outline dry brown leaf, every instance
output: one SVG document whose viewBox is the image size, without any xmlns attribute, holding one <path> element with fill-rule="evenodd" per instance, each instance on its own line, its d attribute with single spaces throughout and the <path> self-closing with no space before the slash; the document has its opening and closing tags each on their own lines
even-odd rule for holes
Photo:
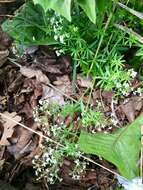
<svg viewBox="0 0 143 190">
<path fill-rule="evenodd" d="M 130 123 L 134 121 L 135 117 L 135 112 L 132 102 L 128 101 L 130 102 L 125 103 L 127 104 L 122 104 L 121 107 L 122 112 L 126 115 L 127 118 Z"/>
<path fill-rule="evenodd" d="M 21 73 L 18 73 L 16 76 L 15 80 L 10 84 L 8 88 L 8 92 L 16 92 L 17 90 L 18 88 L 19 90 L 19 86 L 21 86 L 23 82 L 23 78 L 24 78 Z"/>
<path fill-rule="evenodd" d="M 36 79 L 37 81 L 45 84 L 49 84 L 50 83 L 48 77 L 44 74 L 43 73 L 41 70 L 34 70 L 34 69 L 23 66 L 23 67 L 20 68 L 20 71 L 22 74 L 23 75 L 26 77 L 31 78 L 36 77 Z"/>
<path fill-rule="evenodd" d="M 92 87 L 92 78 L 90 77 L 84 77 L 80 75 L 77 75 L 77 83 L 80 87 L 87 88 L 88 88 Z"/>
<path fill-rule="evenodd" d="M 43 92 L 42 96 L 41 101 L 45 101 L 44 100 L 49 103 L 53 104 L 64 105 L 65 104 L 63 95 L 54 89 L 50 88 L 49 86 L 43 85 Z"/>
<path fill-rule="evenodd" d="M 111 91 L 103 91 L 102 93 L 102 97 L 103 97 L 106 102 L 107 100 L 107 103 L 110 103 L 110 105 L 114 95 L 115 94 Z"/>
<path fill-rule="evenodd" d="M 135 96 L 131 98 L 130 98 L 126 104 L 121 104 L 121 108 L 122 112 L 126 115 L 127 118 L 130 123 L 134 121 L 135 118 L 138 114 L 142 108 L 143 106 L 143 97 Z"/>
<path fill-rule="evenodd" d="M 51 58 L 47 57 L 43 56 L 45 57 L 38 57 L 34 63 L 34 65 L 33 66 L 51 75 L 62 75 L 71 73 L 72 69 L 71 64 L 71 60 L 70 56 L 61 56 L 57 58 L 55 56 L 49 57 Z"/>
<path fill-rule="evenodd" d="M 8 120 L 3 117 L 2 118 L 4 122 L 3 125 L 4 130 L 0 141 L 0 145 L 6 146 L 10 144 L 8 140 L 8 138 L 11 138 L 14 131 L 14 128 L 17 124 L 16 123 L 11 121 L 12 120 Z M 16 122 L 20 122 L 21 121 L 21 117 L 16 114 L 18 113 L 14 112 L 12 113 L 6 112 L 3 113 L 3 114 L 8 117 L 16 121 Z"/>
<path fill-rule="evenodd" d="M 30 142 L 33 135 L 34 134 L 30 131 L 20 127 L 17 131 L 18 131 L 18 141 L 17 143 L 7 147 L 8 151 L 17 159 L 23 156 L 23 154 L 31 152 L 31 148 L 30 146 L 31 142 Z M 34 130 L 36 130 L 38 126 L 38 124 L 32 121 L 34 120 L 30 119 L 29 119 L 27 124 L 26 122 L 26 126 L 30 126 L 28 127 Z"/>
<path fill-rule="evenodd" d="M 69 96 L 71 96 L 73 94 L 72 85 L 68 75 L 64 75 L 56 78 L 58 79 L 52 83 L 57 87 L 55 88 L 57 88 L 63 93 Z"/>
</svg>

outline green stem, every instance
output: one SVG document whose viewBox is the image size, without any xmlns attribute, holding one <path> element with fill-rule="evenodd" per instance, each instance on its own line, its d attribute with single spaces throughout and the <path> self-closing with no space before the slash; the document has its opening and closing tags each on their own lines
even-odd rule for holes
<svg viewBox="0 0 143 190">
<path fill-rule="evenodd" d="M 75 81 L 76 83 L 77 73 L 77 61 L 75 60 L 73 64 L 73 69 L 72 82 L 72 87 L 74 93 L 76 89 Z"/>
</svg>

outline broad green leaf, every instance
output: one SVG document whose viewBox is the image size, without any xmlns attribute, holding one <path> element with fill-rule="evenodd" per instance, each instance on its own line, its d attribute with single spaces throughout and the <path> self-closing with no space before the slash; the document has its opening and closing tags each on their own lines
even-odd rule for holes
<svg viewBox="0 0 143 190">
<path fill-rule="evenodd" d="M 93 135 L 86 132 L 82 131 L 79 139 L 80 149 L 86 153 L 90 154 L 94 154 L 102 157 L 115 165 L 118 169 L 122 176 L 126 177 L 128 179 L 132 179 L 138 176 L 139 176 L 139 168 L 138 164 L 140 151 L 140 136 L 141 138 L 140 132 L 140 128 L 143 123 L 143 115 L 141 115 L 131 124 L 128 127 L 120 129 L 115 133 L 113 134 L 97 134 Z"/>
<path fill-rule="evenodd" d="M 57 43 L 54 39 L 54 38 L 48 19 L 48 15 L 46 14 L 44 14 L 44 12 L 40 5 L 35 5 L 31 2 L 27 2 L 21 11 L 21 12 L 16 15 L 12 20 L 6 20 L 2 25 L 3 30 L 5 31 L 18 42 L 21 44 L 30 45 L 50 45 L 57 44 Z"/>
<path fill-rule="evenodd" d="M 95 7 L 96 5 L 95 0 L 77 0 L 77 2 L 85 12 L 91 21 L 94 23 L 96 22 L 96 14 Z"/>
<path fill-rule="evenodd" d="M 45 12 L 49 9 L 52 9 L 56 11 L 56 12 L 60 14 L 66 18 L 70 21 L 71 21 L 71 0 L 34 0 L 32 1 L 36 4 L 40 4 L 43 8 Z"/>
<path fill-rule="evenodd" d="M 100 13 L 102 14 L 105 10 L 106 6 L 108 2 L 105 0 L 96 0 L 97 6 L 99 10 Z"/>
</svg>

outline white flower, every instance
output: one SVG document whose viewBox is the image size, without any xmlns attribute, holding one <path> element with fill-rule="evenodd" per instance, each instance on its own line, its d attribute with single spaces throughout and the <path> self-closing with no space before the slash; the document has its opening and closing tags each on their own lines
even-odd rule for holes
<svg viewBox="0 0 143 190">
<path fill-rule="evenodd" d="M 97 131 L 100 132 L 103 130 L 101 128 L 97 128 Z"/>
<path fill-rule="evenodd" d="M 35 37 L 34 36 L 32 37 L 33 41 L 35 41 Z"/>
<path fill-rule="evenodd" d="M 116 88 L 121 88 L 122 87 L 121 83 L 117 82 L 119 83 L 116 83 Z"/>
<path fill-rule="evenodd" d="M 80 161 L 78 160 L 76 160 L 74 161 L 76 165 L 80 165 Z"/>
<path fill-rule="evenodd" d="M 62 34 L 59 38 L 60 42 L 63 43 L 64 43 L 64 36 Z"/>
<path fill-rule="evenodd" d="M 137 93 L 141 95 L 142 94 L 142 90 L 143 89 L 139 88 L 137 89 Z"/>
<path fill-rule="evenodd" d="M 54 25 L 55 19 L 53 16 L 50 21 L 52 25 L 53 23 Z"/>
<path fill-rule="evenodd" d="M 54 39 L 57 41 L 58 40 L 58 36 L 56 35 L 54 35 Z"/>
<path fill-rule="evenodd" d="M 56 50 L 56 55 L 58 56 L 62 55 L 60 53 L 60 51 Z"/>
<path fill-rule="evenodd" d="M 35 171 L 35 175 L 38 176 L 38 171 Z"/>
<path fill-rule="evenodd" d="M 34 158 L 37 159 L 40 157 L 37 155 L 36 154 Z"/>
<path fill-rule="evenodd" d="M 130 76 L 133 78 L 135 78 L 137 74 L 137 72 L 135 72 L 132 68 L 130 71 Z"/>
<path fill-rule="evenodd" d="M 129 88 L 129 83 L 125 82 L 124 84 L 123 82 L 123 86 L 126 88 Z"/>
</svg>

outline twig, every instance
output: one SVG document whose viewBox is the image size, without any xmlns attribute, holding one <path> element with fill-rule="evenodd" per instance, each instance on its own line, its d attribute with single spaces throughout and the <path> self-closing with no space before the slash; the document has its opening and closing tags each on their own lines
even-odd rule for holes
<svg viewBox="0 0 143 190">
<path fill-rule="evenodd" d="M 0 14 L 0 17 L 8 17 L 13 18 L 15 16 L 11 15 L 5 14 Z"/>
<path fill-rule="evenodd" d="M 136 11 L 135 10 L 130 8 L 123 4 L 119 2 L 117 4 L 121 7 L 125 9 L 129 12 L 142 20 L 143 20 L 143 13 Z"/>
<path fill-rule="evenodd" d="M 0 3 L 11 3 L 17 1 L 15 0 L 0 0 Z"/>
<path fill-rule="evenodd" d="M 106 167 L 100 164 L 89 158 L 85 156 L 81 155 L 82 158 L 98 166 L 111 173 L 115 175 L 116 176 L 121 176 L 119 174 L 114 171 L 113 171 Z"/>
<path fill-rule="evenodd" d="M 8 60 L 20 68 L 23 67 L 18 63 L 14 60 L 14 59 L 8 58 Z"/>
<path fill-rule="evenodd" d="M 2 113 L 0 113 L 1 116 L 17 124 L 18 125 L 19 125 L 25 129 L 30 131 L 36 134 L 41 137 L 45 138 L 47 141 L 51 141 L 53 143 L 58 145 L 63 146 L 63 145 L 46 136 L 42 134 L 41 133 L 34 130 L 21 123 L 20 123 L 9 117 Z"/>
<path fill-rule="evenodd" d="M 48 141 L 49 141 L 61 147 L 65 147 L 65 146 L 58 142 L 52 139 L 51 138 L 44 135 L 39 132 L 36 131 L 30 128 L 23 124 L 18 122 L 2 113 L 0 113 L 1 116 L 13 122 L 27 130 L 28 130 L 39 136 L 41 139 L 41 137 Z M 80 155 L 80 157 L 98 166 L 111 173 L 117 176 L 121 176 L 119 174 L 114 171 L 111 170 L 102 165 L 87 157 L 82 155 Z"/>
<path fill-rule="evenodd" d="M 103 101 L 102 94 L 102 90 L 100 88 L 99 93 L 101 104 L 102 106 L 104 111 L 106 111 L 105 108 Z"/>
</svg>

